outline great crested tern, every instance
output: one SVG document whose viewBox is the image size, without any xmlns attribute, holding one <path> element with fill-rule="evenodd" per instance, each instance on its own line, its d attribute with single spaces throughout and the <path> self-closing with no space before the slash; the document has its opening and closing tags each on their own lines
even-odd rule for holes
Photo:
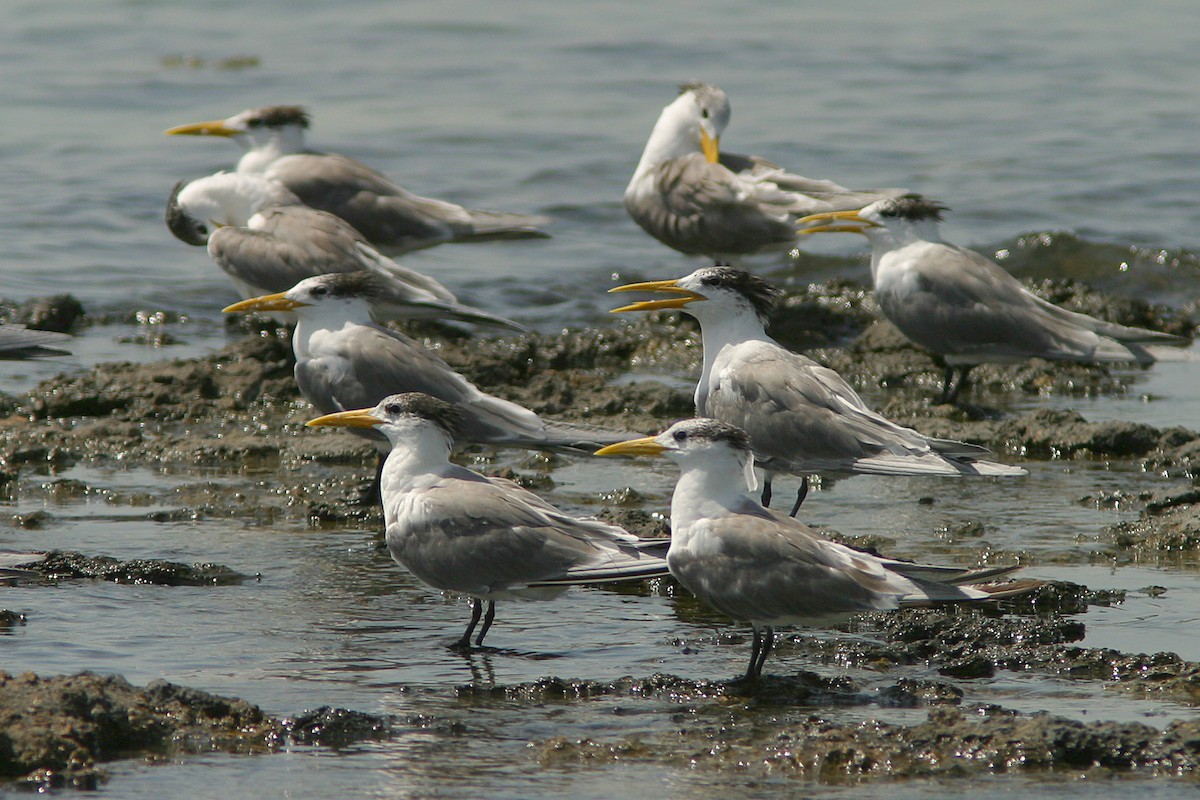
<svg viewBox="0 0 1200 800">
<path fill-rule="evenodd" d="M 890 475 L 1025 475 L 1026 470 L 979 459 L 990 451 L 976 445 L 930 437 L 897 424 L 870 410 L 851 386 L 835 372 L 800 354 L 788 350 L 768 336 L 764 326 L 782 293 L 761 278 L 743 270 L 720 266 L 702 268 L 682 278 L 631 284 L 614 288 L 612 292 L 644 291 L 668 293 L 671 299 L 644 301 L 614 309 L 614 313 L 676 308 L 700 321 L 703 349 L 703 366 L 694 397 L 698 415 L 719 419 L 747 431 L 757 460 L 765 472 L 763 504 L 769 504 L 771 473 L 845 472 Z"/>
<path fill-rule="evenodd" d="M 283 185 L 260 175 L 222 172 L 191 181 L 179 181 L 169 197 L 165 216 L 168 227 L 177 238 L 192 245 L 205 246 L 212 260 L 228 275 L 244 299 L 288 290 L 302 279 L 326 273 L 366 270 L 382 276 L 375 299 L 376 316 L 383 319 L 446 318 L 523 330 L 517 322 L 460 303 L 452 292 L 436 280 L 403 266 L 377 251 L 348 223 L 334 215 L 305 206 Z"/>
<path fill-rule="evenodd" d="M 371 302 L 380 292 L 381 279 L 369 272 L 334 273 L 302 280 L 288 291 L 242 301 L 225 308 L 224 312 L 294 312 L 298 321 L 291 340 L 296 360 L 294 373 L 301 394 L 321 413 L 373 407 L 384 397 L 399 392 L 422 392 L 454 405 L 461 410 L 464 418 L 459 429 L 463 443 L 482 443 L 521 447 L 592 451 L 597 446 L 629 437 L 626 433 L 584 425 L 546 420 L 519 404 L 484 393 L 436 355 L 407 336 L 377 324 L 372 317 Z M 374 441 L 381 453 L 387 453 L 387 438 L 372 428 L 354 429 Z"/>
<path fill-rule="evenodd" d="M 689 83 L 680 87 L 680 95 L 661 112 L 623 197 L 628 213 L 645 231 L 668 246 L 687 255 L 705 255 L 723 263 L 764 250 L 792 248 L 797 238 L 794 221 L 799 217 L 821 211 L 858 208 L 879 198 L 904 193 L 899 189 L 851 190 L 827 180 L 817 180 L 795 175 L 762 158 L 720 152 L 719 140 L 730 118 L 730 104 L 725 92 L 711 84 Z"/>
<path fill-rule="evenodd" d="M 509 480 L 488 477 L 448 461 L 452 446 L 465 419 L 460 408 L 424 394 L 406 393 L 387 396 L 373 408 L 341 412 L 310 420 L 308 426 L 339 426 L 354 430 L 370 429 L 385 435 L 392 446 L 381 475 L 386 542 L 393 559 L 431 587 L 472 597 L 472 620 L 455 647 L 468 648 L 485 600 L 488 608 L 474 645 L 480 646 L 494 618 L 496 600 L 551 599 L 571 585 L 648 579 L 667 575 L 666 540 L 642 540 L 617 526 L 594 519 L 571 517 Z"/>
<path fill-rule="evenodd" d="M 70 355 L 69 351 L 53 346 L 71 338 L 68 334 L 57 332 L 31 329 L 16 323 L 0 324 L 0 360 L 19 360 L 49 356 Z"/>
<path fill-rule="evenodd" d="M 305 204 L 345 219 L 372 243 L 396 254 L 447 243 L 549 237 L 539 227 L 549 222 L 545 217 L 468 209 L 450 202 L 414 195 L 367 165 L 342 155 L 320 153 L 305 148 L 303 135 L 309 124 L 309 115 L 298 106 L 270 106 L 247 110 L 226 119 L 178 126 L 164 132 L 168 135 L 216 136 L 232 139 L 245 150 L 237 165 L 237 173 L 262 175 L 281 182 Z"/>
<path fill-rule="evenodd" d="M 1068 311 L 1037 297 L 996 263 L 978 253 L 942 240 L 938 228 L 945 207 L 920 195 L 912 194 L 879 201 L 857 210 L 818 213 L 798 220 L 800 233 L 849 232 L 865 234 L 872 247 L 871 268 L 875 291 L 883 314 L 910 340 L 938 355 L 945 364 L 944 387 L 939 403 L 955 403 L 971 368 L 981 363 L 1014 363 L 1033 358 L 1078 362 L 1135 362 L 1148 365 L 1166 354 L 1152 350 L 1154 345 L 1185 345 L 1187 338 L 1102 321 L 1085 314 Z"/>
<path fill-rule="evenodd" d="M 697 597 L 736 621 L 749 621 L 755 634 L 746 679 L 757 678 L 774 643 L 774 626 L 790 624 L 826 625 L 854 613 L 927 605 L 978 602 L 1028 591 L 1040 584 L 1035 581 L 971 587 L 1015 571 L 1017 566 L 970 569 L 924 565 L 882 558 L 829 541 L 804 524 L 760 505 L 755 498 L 749 436 L 737 427 L 708 417 L 679 421 L 657 436 L 638 439 L 602 448 L 596 455 L 663 455 L 675 461 L 682 470 L 671 500 L 671 538 L 666 560 L 672 576 Z"/>
</svg>

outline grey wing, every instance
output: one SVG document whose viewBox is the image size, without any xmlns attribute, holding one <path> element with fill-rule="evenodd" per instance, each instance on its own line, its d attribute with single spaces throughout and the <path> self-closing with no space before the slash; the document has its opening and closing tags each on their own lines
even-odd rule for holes
<svg viewBox="0 0 1200 800">
<path fill-rule="evenodd" d="M 1032 295 L 1014 278 L 988 258 L 965 248 L 943 245 L 924 253 L 919 263 L 915 289 L 904 296 L 902 303 L 887 295 L 879 298 L 885 314 L 908 338 L 933 351 L 965 361 L 1018 360 L 1033 357 L 1055 359 L 1136 360 L 1127 349 L 1095 333 L 1092 318 L 1062 310 Z"/>
<path fill-rule="evenodd" d="M 711 164 L 699 153 L 660 163 L 647 175 L 638 190 L 627 194 L 625 202 L 628 213 L 648 233 L 682 253 L 703 255 L 751 253 L 766 247 L 786 245 L 794 240 L 795 234 L 785 215 L 771 215 L 747 190 L 738 176 L 720 164 Z"/>
<path fill-rule="evenodd" d="M 721 164 L 755 187 L 756 198 L 761 202 L 796 217 L 822 212 L 859 209 L 884 198 L 901 196 L 909 191 L 902 188 L 849 189 L 830 180 L 809 178 L 792 173 L 761 157 L 722 153 L 720 157 Z"/>
<path fill-rule="evenodd" d="M 704 519 L 694 524 L 703 526 L 706 535 L 719 541 L 719 548 L 675 549 L 667 557 L 673 575 L 691 591 L 733 619 L 769 623 L 799 622 L 861 611 L 894 608 L 908 589 L 882 568 L 876 558 L 823 540 L 802 524 L 766 509 L 745 507 L 737 513 Z"/>
<path fill-rule="evenodd" d="M 524 588 L 532 584 L 554 584 L 584 582 L 581 575 L 572 581 L 572 572 L 624 562 L 623 551 L 637 552 L 623 539 L 629 534 L 604 524 L 587 525 L 540 502 L 529 502 L 530 494 L 462 470 L 466 474 L 421 491 L 418 498 L 406 506 L 414 511 L 402 518 L 398 515 L 388 524 L 388 547 L 397 559 L 424 580 L 439 588 L 481 594 Z"/>
<path fill-rule="evenodd" d="M 0 359 L 14 360 L 46 356 L 69 355 L 68 351 L 50 346 L 70 339 L 70 335 L 50 331 L 32 330 L 18 324 L 0 324 Z"/>
<path fill-rule="evenodd" d="M 326 211 L 346 220 L 372 243 L 400 252 L 428 247 L 442 242 L 515 238 L 543 238 L 547 235 L 537 228 L 548 221 L 542 217 L 467 209 L 446 201 L 420 196 L 405 190 L 378 172 L 352 159 L 337 155 L 297 155 L 282 158 L 273 163 L 267 174 L 285 185 L 308 206 Z"/>
<path fill-rule="evenodd" d="M 713 366 L 713 381 L 700 412 L 741 427 L 749 434 L 756 457 L 769 469 L 774 465 L 787 470 L 819 470 L 943 472 L 957 474 L 959 470 L 931 453 L 927 438 L 912 429 L 899 426 L 867 408 L 857 394 L 838 374 L 800 355 L 774 345 L 743 350 L 723 363 L 720 358 Z"/>
<path fill-rule="evenodd" d="M 258 294 L 286 291 L 305 278 L 333 272 L 346 272 L 364 269 L 364 264 L 356 249 L 356 233 L 344 222 L 331 215 L 301 207 L 287 207 L 264 211 L 258 215 L 261 223 L 254 228 L 220 227 L 209 237 L 208 250 L 212 258 L 234 281 Z"/>
<path fill-rule="evenodd" d="M 536 445 L 546 442 L 546 424 L 533 412 L 515 403 L 484 393 L 435 355 L 402 334 L 374 325 L 360 325 L 340 332 L 334 346 L 321 356 L 296 362 L 295 375 L 301 394 L 323 413 L 372 407 L 389 394 L 404 392 L 422 392 L 459 406 L 463 413 L 462 433 L 464 441 Z"/>
</svg>

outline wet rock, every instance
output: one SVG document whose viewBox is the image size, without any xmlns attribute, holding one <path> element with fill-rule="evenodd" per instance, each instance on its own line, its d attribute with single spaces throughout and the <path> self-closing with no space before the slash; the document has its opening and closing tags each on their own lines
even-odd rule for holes
<svg viewBox="0 0 1200 800">
<path fill-rule="evenodd" d="M 86 672 L 75 675 L 44 678 L 31 673 L 15 676 L 0 671 L 0 778 L 16 779 L 36 789 L 68 785 L 94 789 L 105 776 L 100 764 L 118 759 L 146 755 L 165 757 L 214 751 L 241 753 L 271 752 L 289 741 L 336 746 L 388 736 L 389 726 L 385 719 L 342 709 L 324 708 L 284 721 L 269 716 L 250 703 L 160 681 L 139 689 L 118 676 L 101 676 Z"/>
<path fill-rule="evenodd" d="M 392 732 L 391 726 L 385 718 L 360 712 L 324 706 L 282 720 L 282 726 L 292 740 L 302 744 L 314 744 L 337 748 L 368 740 L 386 739 Z"/>
<path fill-rule="evenodd" d="M 59 332 L 70 332 L 83 318 L 83 306 L 76 298 L 68 294 L 64 294 L 30 299 L 11 309 L 7 315 L 7 320 L 25 325 L 34 329 Z"/>
<path fill-rule="evenodd" d="M 213 564 L 198 564 L 188 565 L 169 561 L 139 559 L 125 561 L 103 556 L 88 556 L 80 553 L 64 551 L 51 551 L 44 559 L 28 567 L 49 579 L 58 580 L 77 578 L 92 578 L 120 583 L 180 586 L 229 585 L 241 582 L 245 577 L 224 566 Z"/>
<path fill-rule="evenodd" d="M 11 628 L 25 625 L 27 620 L 24 614 L 6 609 L 0 609 L 0 629 L 11 629 Z"/>
</svg>

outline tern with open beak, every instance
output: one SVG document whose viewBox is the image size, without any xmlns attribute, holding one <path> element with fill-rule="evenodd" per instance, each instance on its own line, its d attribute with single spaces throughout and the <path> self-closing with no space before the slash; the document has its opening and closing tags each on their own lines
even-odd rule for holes
<svg viewBox="0 0 1200 800">
<path fill-rule="evenodd" d="M 616 287 L 611 292 L 645 291 L 670 294 L 670 299 L 643 301 L 615 309 L 613 313 L 677 308 L 700 321 L 704 362 L 694 396 L 697 414 L 718 419 L 747 431 L 757 461 L 766 473 L 762 503 L 770 504 L 771 473 L 835 472 L 892 475 L 1025 475 L 1026 470 L 980 459 L 990 451 L 977 445 L 925 436 L 915 430 L 896 424 L 871 410 L 840 375 L 805 356 L 786 349 L 767 335 L 765 325 L 781 293 L 761 278 L 745 271 L 729 267 L 705 267 L 677 280 L 651 281 Z M 806 481 L 791 513 L 796 514 L 805 491 Z"/>
<path fill-rule="evenodd" d="M 619 527 L 597 520 L 569 516 L 510 480 L 487 477 L 448 460 L 465 415 L 470 412 L 422 393 L 388 395 L 376 407 L 327 415 L 308 421 L 308 426 L 338 426 L 353 430 L 371 429 L 387 437 L 391 448 L 381 475 L 386 544 L 394 560 L 431 587 L 472 597 L 472 619 L 455 647 L 469 649 L 473 632 L 483 614 L 483 625 L 473 643 L 480 647 L 494 618 L 497 599 L 551 599 L 571 585 L 650 579 L 669 574 L 664 558 L 668 540 L 642 540 Z"/>
<path fill-rule="evenodd" d="M 691 83 L 681 86 L 679 96 L 661 112 L 624 194 L 625 209 L 639 226 L 667 246 L 688 255 L 704 255 L 725 263 L 762 251 L 791 249 L 796 243 L 795 219 L 816 212 L 860 207 L 882 197 L 904 193 L 899 189 L 851 190 L 827 180 L 815 180 L 793 174 L 762 158 L 720 152 L 720 138 L 730 118 L 730 103 L 724 91 L 710 84 Z"/>
<path fill-rule="evenodd" d="M 422 392 L 458 407 L 463 415 L 458 429 L 462 442 L 591 452 L 598 446 L 628 438 L 628 434 L 585 425 L 546 420 L 521 405 L 485 393 L 426 348 L 406 336 L 376 323 L 372 318 L 371 301 L 381 290 L 379 276 L 366 272 L 329 274 L 303 280 L 288 291 L 239 302 L 224 309 L 225 313 L 266 312 L 294 312 L 298 321 L 291 340 L 296 360 L 294 372 L 300 392 L 319 412 L 326 413 L 372 407 L 385 397 L 398 392 Z M 388 450 L 387 436 L 373 427 L 352 429 L 375 442 L 382 457 Z"/>
<path fill-rule="evenodd" d="M 256 174 L 281 182 L 306 205 L 342 217 L 372 243 L 397 254 L 449 242 L 468 242 L 525 238 L 548 238 L 539 227 L 549 221 L 543 217 L 468 209 L 449 202 L 415 195 L 398 186 L 376 170 L 346 156 L 315 152 L 304 147 L 304 134 L 309 125 L 309 115 L 298 106 L 271 106 L 247 110 L 226 119 L 176 126 L 164 132 L 168 135 L 216 136 L 234 140 L 245 151 L 237 165 L 237 173 Z"/>
<path fill-rule="evenodd" d="M 1012 363 L 1034 358 L 1079 362 L 1135 362 L 1143 364 L 1179 356 L 1176 352 L 1161 349 L 1161 345 L 1179 346 L 1189 343 L 1184 337 L 1106 322 L 1087 315 L 1062 309 L 1034 295 L 995 262 L 973 251 L 944 241 L 937 230 L 945 207 L 919 195 L 877 201 L 858 210 L 818 213 L 798 220 L 799 233 L 849 232 L 865 234 L 872 246 L 871 268 L 875 291 L 883 314 L 910 340 L 936 354 L 944 362 L 945 376 L 939 403 L 954 403 L 967 382 L 967 373 L 979 363 Z"/>
<path fill-rule="evenodd" d="M 736 621 L 749 622 L 755 634 L 746 679 L 757 678 L 774 643 L 774 625 L 827 625 L 854 613 L 934 604 L 979 602 L 1028 591 L 1040 584 L 1036 581 L 975 586 L 1015 571 L 1017 566 L 972 569 L 923 565 L 878 557 L 826 540 L 804 524 L 762 506 L 756 499 L 749 438 L 742 429 L 708 417 L 679 421 L 657 436 L 637 439 L 602 448 L 596 455 L 664 455 L 677 463 L 681 473 L 671 499 L 671 538 L 666 560 L 672 576 L 697 597 Z"/>
</svg>

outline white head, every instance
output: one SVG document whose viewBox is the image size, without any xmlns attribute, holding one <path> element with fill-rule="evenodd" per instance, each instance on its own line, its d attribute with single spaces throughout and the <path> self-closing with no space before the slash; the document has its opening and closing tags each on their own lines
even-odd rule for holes
<svg viewBox="0 0 1200 800">
<path fill-rule="evenodd" d="M 681 279 L 644 282 L 616 287 L 609 292 L 643 291 L 658 292 L 674 295 L 671 299 L 638 302 L 616 309 L 612 313 L 666 309 L 679 309 L 697 318 L 702 325 L 735 319 L 754 320 L 760 325 L 765 325 L 780 299 L 782 292 L 758 276 L 743 270 L 725 266 L 714 266 L 699 269 Z"/>
<path fill-rule="evenodd" d="M 309 116 L 303 108 L 298 106 L 268 106 L 254 109 L 248 109 L 226 119 L 181 125 L 167 130 L 166 135 L 218 136 L 232 139 L 248 151 L 270 147 L 284 154 L 302 152 L 304 144 L 304 132 L 309 125 Z"/>
<path fill-rule="evenodd" d="M 389 395 L 373 408 L 333 413 L 309 421 L 305 424 L 312 427 L 329 426 L 353 428 L 372 428 L 384 433 L 394 449 L 422 452 L 434 457 L 448 457 L 462 420 L 462 414 L 456 406 L 425 394 L 413 392 Z"/>
<path fill-rule="evenodd" d="M 653 455 L 664 456 L 676 462 L 685 474 L 694 471 L 706 472 L 720 479 L 734 480 L 733 476 L 740 473 L 743 477 L 748 491 L 753 492 L 757 487 L 757 480 L 753 467 L 754 462 L 749 437 L 741 428 L 712 418 L 699 417 L 678 421 L 658 435 L 614 444 L 597 451 L 595 455 Z"/>
<path fill-rule="evenodd" d="M 369 323 L 371 319 L 370 311 L 372 299 L 387 296 L 388 288 L 386 280 L 378 274 L 367 271 L 356 271 L 325 274 L 304 279 L 287 291 L 244 300 L 222 309 L 227 313 L 246 312 L 296 312 L 301 320 L 328 319 L 332 327 L 347 322 Z"/>
<path fill-rule="evenodd" d="M 875 243 L 916 239 L 934 241 L 938 240 L 938 226 L 947 207 L 918 194 L 906 194 L 901 196 L 882 199 L 855 211 L 839 211 L 818 213 L 801 218 L 796 222 L 800 235 L 821 232 L 847 232 L 864 234 Z"/>
<path fill-rule="evenodd" d="M 710 162 L 717 162 L 719 154 L 719 140 L 730 119 L 731 110 L 727 95 L 718 87 L 702 83 L 689 83 L 680 86 L 680 94 L 675 101 L 665 107 L 655 125 L 647 144 L 639 170 L 647 166 L 699 152 L 703 153 Z"/>
</svg>

